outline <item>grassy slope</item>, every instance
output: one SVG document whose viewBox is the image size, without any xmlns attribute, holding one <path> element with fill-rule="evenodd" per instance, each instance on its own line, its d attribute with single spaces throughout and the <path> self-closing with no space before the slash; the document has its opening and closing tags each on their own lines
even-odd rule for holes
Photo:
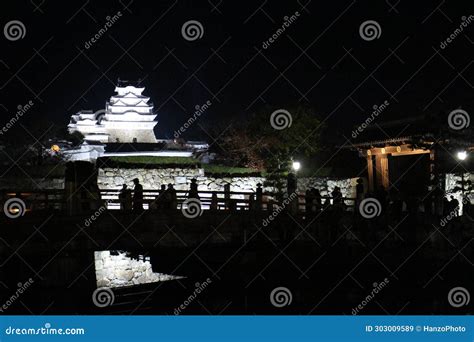
<svg viewBox="0 0 474 342">
<path fill-rule="evenodd" d="M 200 164 L 198 160 L 194 158 L 178 157 L 166 157 L 144 156 L 131 156 L 127 157 L 109 157 L 110 161 L 120 164 L 137 164 L 154 165 L 158 165 L 189 166 L 200 165 L 205 171 L 205 172 L 217 174 L 241 174 L 254 173 L 259 172 L 253 169 L 242 167 L 232 167 L 223 165 L 213 164 Z"/>
<path fill-rule="evenodd" d="M 109 157 L 109 160 L 119 163 L 132 164 L 148 164 L 152 165 L 161 164 L 159 165 L 166 164 L 192 165 L 199 163 L 197 159 L 193 158 L 181 157 L 168 157 L 146 156 L 125 156 L 123 157 Z"/>
</svg>

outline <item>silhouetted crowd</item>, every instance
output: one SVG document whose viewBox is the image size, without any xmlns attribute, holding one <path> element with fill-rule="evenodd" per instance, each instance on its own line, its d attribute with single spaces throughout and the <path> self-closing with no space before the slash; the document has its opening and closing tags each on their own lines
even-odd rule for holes
<svg viewBox="0 0 474 342">
<path fill-rule="evenodd" d="M 119 193 L 120 210 L 132 210 L 138 212 L 144 211 L 144 206 L 143 187 L 136 177 L 133 181 L 134 185 L 133 196 L 131 191 L 125 183 Z M 150 203 L 149 208 L 151 210 L 165 210 L 176 209 L 178 205 L 176 190 L 174 188 L 173 184 L 161 185 L 158 196 Z M 189 192 L 194 196 L 198 196 L 197 191 L 197 186 L 193 187 L 193 182 L 195 185 L 197 180 L 193 179 L 192 188 L 193 190 Z"/>
<path fill-rule="evenodd" d="M 330 197 L 321 196 L 319 189 L 308 189 L 305 194 L 305 205 L 304 222 L 307 228 L 329 244 L 334 242 L 346 232 L 346 239 L 355 239 L 370 246 L 386 238 L 389 233 L 393 233 L 389 240 L 397 240 L 405 242 L 408 246 L 429 238 L 434 243 L 455 245 L 460 249 L 474 234 L 473 207 L 467 194 L 462 197 L 462 203 L 452 195 L 448 197 L 441 189 L 437 188 L 423 195 L 412 195 L 393 190 L 388 191 L 382 187 L 373 192 L 365 192 L 362 179 L 359 179 L 356 186 L 356 199 L 344 199 L 339 188 L 335 187 Z M 376 201 L 368 201 L 377 204 L 372 207 L 370 212 L 364 212 L 366 199 L 372 199 Z"/>
</svg>

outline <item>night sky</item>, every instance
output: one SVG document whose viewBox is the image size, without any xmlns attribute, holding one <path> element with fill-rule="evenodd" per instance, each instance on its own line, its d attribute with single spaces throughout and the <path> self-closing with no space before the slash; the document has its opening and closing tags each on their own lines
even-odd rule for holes
<svg viewBox="0 0 474 342">
<path fill-rule="evenodd" d="M 356 314 L 472 314 L 467 287 L 472 286 L 473 224 L 472 185 L 474 160 L 472 156 L 472 131 L 448 125 L 447 115 L 457 108 L 469 121 L 474 114 L 474 1 L 418 0 L 281 1 L 37 0 L 0 0 L 0 194 L 3 210 L 0 256 L 2 265 L 0 312 L 26 280 L 34 278 L 35 285 L 18 300 L 7 314 L 175 314 L 207 277 L 214 283 L 182 314 L 313 314 L 355 314 L 353 307 L 367 310 Z M 156 138 L 169 139 L 192 117 L 197 105 L 212 104 L 181 136 L 187 140 L 203 140 L 210 143 L 209 154 L 180 141 L 152 144 L 126 143 L 121 136 L 102 153 L 66 147 L 56 140 L 78 138 L 64 134 L 71 116 L 81 110 L 101 110 L 112 95 L 118 79 L 140 82 L 153 103 L 158 121 Z M 386 121 L 424 117 L 421 128 L 445 125 L 445 132 L 435 139 L 406 139 L 396 154 L 393 147 L 357 151 L 352 131 L 371 117 L 371 126 L 382 139 L 392 138 L 381 128 Z M 185 277 L 162 283 L 144 283 L 152 268 L 121 268 L 123 258 L 109 265 L 108 252 L 97 258 L 93 252 L 111 250 L 143 255 L 154 265 L 154 271 Z M 105 309 L 94 301 L 97 286 L 108 286 L 117 279 L 117 303 Z M 301 120 L 288 131 L 278 130 L 269 120 L 277 109 L 292 112 Z M 286 288 L 292 297 L 286 305 L 275 305 L 272 292 Z M 191 22 L 203 29 L 196 39 L 183 34 L 183 27 Z M 244 134 L 228 134 L 230 142 L 219 140 L 233 124 L 235 130 L 245 128 Z M 33 104 L 13 125 L 11 120 L 25 104 Z M 390 284 L 382 295 L 373 290 L 389 279 Z M 319 122 L 301 114 L 302 107 L 318 117 Z M 384 104 L 385 109 L 373 117 L 373 107 Z M 93 163 L 68 161 L 89 158 Z M 164 157 L 190 154 L 193 158 Z M 267 336 L 280 336 L 278 328 Z M 387 131 L 398 136 L 410 133 Z M 156 190 L 168 183 L 167 191 Z M 459 290 L 464 302 L 459 306 Z M 368 24 L 373 30 L 360 30 Z"/>
<path fill-rule="evenodd" d="M 270 1 L 127 1 L 1 1 L 1 26 L 12 20 L 20 20 L 26 28 L 25 38 L 13 41 L 0 37 L 1 112 L 2 126 L 10 119 L 18 106 L 34 100 L 34 106 L 23 118 L 21 123 L 26 127 L 40 121 L 64 126 L 68 123 L 70 115 L 81 109 L 101 109 L 112 94 L 117 79 L 141 80 L 158 113 L 157 137 L 169 138 L 191 115 L 195 106 L 211 101 L 213 106 L 185 133 L 184 138 L 212 140 L 201 128 L 217 123 L 239 120 L 267 105 L 276 108 L 286 108 L 302 103 L 313 107 L 335 137 L 344 142 L 353 128 L 365 120 L 372 107 L 387 101 L 391 104 L 379 117 L 380 121 L 451 110 L 460 107 L 469 111 L 474 107 L 474 70 L 472 56 L 474 37 L 474 18 L 452 42 L 443 49 L 439 46 L 473 13 L 472 2 L 416 1 Z M 185 40 L 180 32 L 183 24 L 190 20 L 199 20 L 204 30 L 202 38 L 192 41 Z M 381 33 L 378 39 L 366 41 L 359 34 L 359 25 L 368 20 L 374 20 L 380 25 Z M 118 10 L 123 14 L 101 38 L 88 49 L 84 46 Z M 293 15 L 297 10 L 300 15 L 266 50 L 261 46 L 284 24 L 284 17 Z M 18 131 L 13 130 L 2 139 L 14 139 Z"/>
</svg>

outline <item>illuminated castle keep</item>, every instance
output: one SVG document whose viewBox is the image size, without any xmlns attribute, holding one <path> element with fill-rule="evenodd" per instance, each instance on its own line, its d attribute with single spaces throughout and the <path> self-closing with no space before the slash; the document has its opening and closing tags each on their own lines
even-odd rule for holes
<svg viewBox="0 0 474 342">
<path fill-rule="evenodd" d="M 104 143 L 155 143 L 157 142 L 154 132 L 154 128 L 158 122 L 155 119 L 157 115 L 153 113 L 153 104 L 148 102 L 151 98 L 141 95 L 145 88 L 128 85 L 122 86 L 120 80 L 115 89 L 116 95 L 112 96 L 109 102 L 106 102 L 105 110 L 100 110 L 95 112 L 89 111 L 81 111 L 71 116 L 71 120 L 68 129 L 70 133 L 78 131 L 84 135 L 86 141 L 94 141 Z"/>
</svg>

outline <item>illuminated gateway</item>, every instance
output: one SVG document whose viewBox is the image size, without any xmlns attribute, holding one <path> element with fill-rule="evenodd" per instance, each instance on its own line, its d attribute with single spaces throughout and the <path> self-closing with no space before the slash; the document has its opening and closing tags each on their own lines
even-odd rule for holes
<svg viewBox="0 0 474 342">
<path fill-rule="evenodd" d="M 158 122 L 155 119 L 157 115 L 153 113 L 153 104 L 149 102 L 150 98 L 141 94 L 145 87 L 137 87 L 130 85 L 124 85 L 119 81 L 115 89 L 116 94 L 106 103 L 104 110 L 94 111 L 81 111 L 71 116 L 71 120 L 68 129 L 70 133 L 78 131 L 84 135 L 86 141 L 106 143 L 156 143 L 157 141 L 154 132 L 154 128 Z"/>
</svg>

